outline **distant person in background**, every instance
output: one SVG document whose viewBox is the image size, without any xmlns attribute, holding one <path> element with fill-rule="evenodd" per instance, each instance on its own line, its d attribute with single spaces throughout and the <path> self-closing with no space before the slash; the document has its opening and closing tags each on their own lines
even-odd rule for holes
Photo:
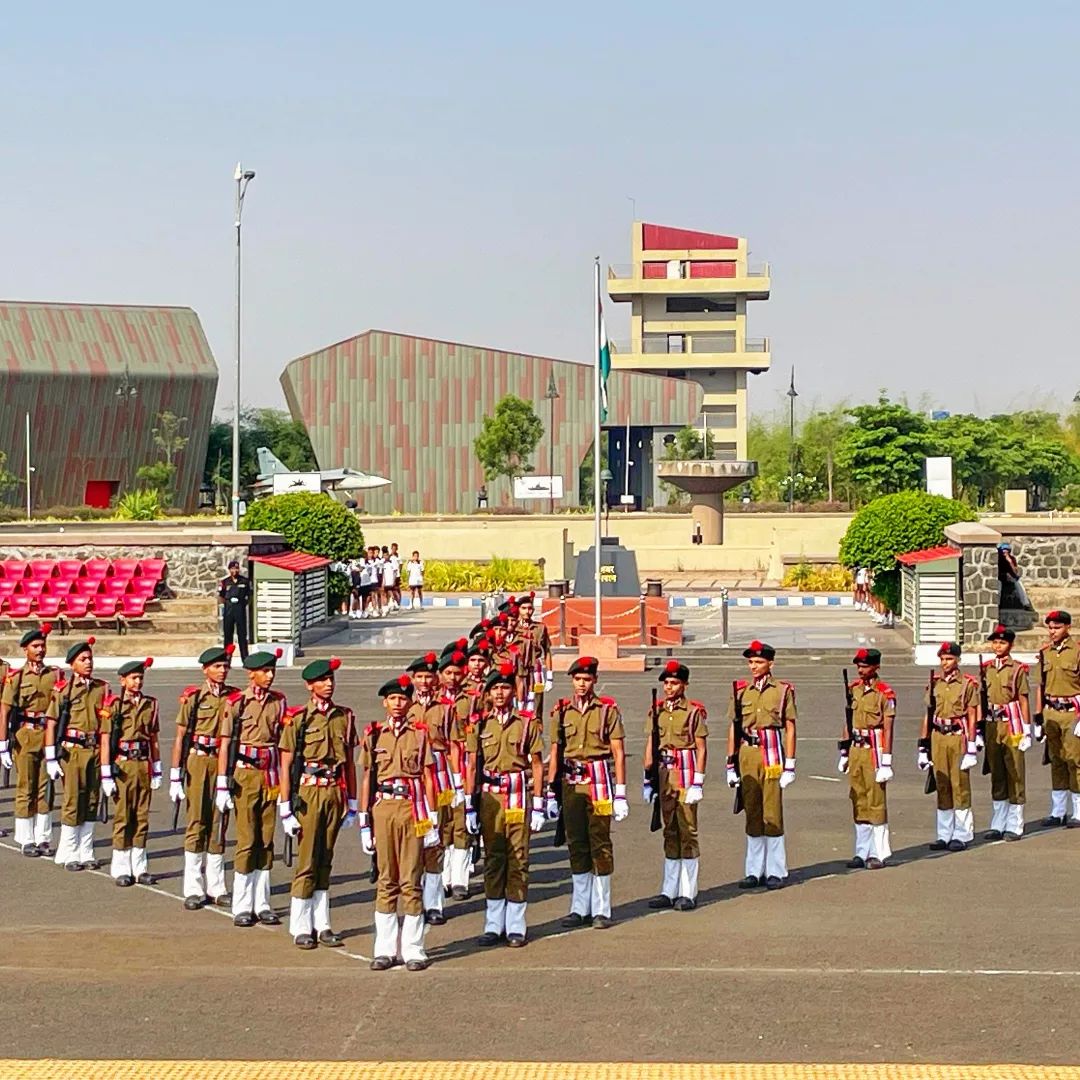
<svg viewBox="0 0 1080 1080">
<path fill-rule="evenodd" d="M 240 562 L 234 558 L 228 565 L 228 575 L 220 580 L 219 599 L 222 605 L 223 643 L 226 647 L 232 645 L 235 637 L 241 659 L 246 659 L 248 652 L 247 618 L 251 592 L 249 579 L 240 573 Z"/>
<path fill-rule="evenodd" d="M 1021 572 L 1017 561 L 1012 552 L 1011 544 L 1002 543 L 998 545 L 998 577 L 1000 586 L 999 609 L 1022 609 L 1031 610 L 1031 605 L 1021 582 Z"/>
<path fill-rule="evenodd" d="M 419 551 L 413 551 L 411 558 L 406 567 L 408 586 L 410 590 L 410 608 L 415 609 L 421 609 L 423 602 L 424 568 L 424 564 L 419 555 Z"/>
<path fill-rule="evenodd" d="M 350 583 L 349 609 L 348 614 L 350 619 L 357 619 L 362 616 L 363 608 L 363 561 L 359 559 L 352 559 L 349 564 L 348 572 Z"/>
<path fill-rule="evenodd" d="M 396 542 L 391 544 L 390 555 L 390 560 L 394 569 L 393 599 L 395 608 L 400 608 L 402 599 L 401 588 L 401 565 L 402 561 L 398 551 L 398 545 Z"/>
<path fill-rule="evenodd" d="M 385 616 L 399 609 L 394 597 L 396 574 L 393 562 L 391 558 L 389 549 L 384 545 L 382 549 L 382 603 L 381 614 Z"/>
<path fill-rule="evenodd" d="M 868 572 L 865 567 L 856 567 L 853 580 L 853 595 L 854 605 L 856 610 L 868 610 L 868 594 L 867 590 L 868 580 Z"/>
</svg>

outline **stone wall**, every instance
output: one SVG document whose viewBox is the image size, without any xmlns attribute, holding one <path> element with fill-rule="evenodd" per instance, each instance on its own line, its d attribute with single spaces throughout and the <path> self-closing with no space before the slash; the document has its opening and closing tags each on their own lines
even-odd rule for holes
<svg viewBox="0 0 1080 1080">
<path fill-rule="evenodd" d="M 998 561 L 996 546 L 964 545 L 961 569 L 962 613 L 962 641 L 968 643 L 985 641 L 999 620 L 999 584 L 997 571 Z"/>
<path fill-rule="evenodd" d="M 1013 553 L 1019 565 L 1024 586 L 1073 588 L 1076 584 L 1080 565 L 1080 533 L 1069 535 L 1010 534 L 1002 529 L 1004 539 L 1011 544 Z"/>
</svg>

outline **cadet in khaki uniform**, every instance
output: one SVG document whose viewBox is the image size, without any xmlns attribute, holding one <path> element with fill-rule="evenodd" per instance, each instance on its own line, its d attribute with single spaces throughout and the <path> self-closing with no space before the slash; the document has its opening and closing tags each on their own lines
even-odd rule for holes
<svg viewBox="0 0 1080 1080">
<path fill-rule="evenodd" d="M 563 927 L 574 928 L 590 923 L 599 930 L 611 927 L 611 878 L 614 864 L 610 821 L 622 821 L 628 816 L 623 723 L 617 703 L 611 697 L 597 697 L 594 692 L 599 660 L 583 655 L 568 668 L 574 690 L 572 698 L 560 700 L 551 713 L 552 720 L 546 815 L 551 821 L 560 817 L 555 785 L 561 784 L 562 812 L 572 877 L 571 911 L 562 921 Z"/>
<path fill-rule="evenodd" d="M 475 700 L 482 694 L 484 681 L 491 664 L 491 646 L 487 639 L 484 637 L 473 641 L 466 653 L 466 669 L 463 682 L 463 688 L 468 695 Z"/>
<path fill-rule="evenodd" d="M 707 758 L 707 712 L 702 702 L 686 700 L 686 690 L 690 674 L 686 665 L 671 659 L 660 673 L 659 680 L 663 685 L 663 700 L 649 716 L 645 726 L 643 799 L 647 806 L 659 797 L 664 843 L 664 861 L 661 892 L 649 902 L 649 908 L 688 911 L 696 907 L 700 850 L 698 839 L 698 803 L 702 800 Z M 654 792 L 649 778 L 653 765 L 653 726 L 658 727 L 660 791 Z"/>
<path fill-rule="evenodd" d="M 44 737 L 47 711 L 59 670 L 44 663 L 51 624 L 45 623 L 39 628 L 29 630 L 20 638 L 20 645 L 24 650 L 25 662 L 19 670 L 9 671 L 4 683 L 0 709 L 0 764 L 16 772 L 15 797 L 15 841 L 27 857 L 51 855 L 52 807 L 52 788 L 44 766 Z"/>
<path fill-rule="evenodd" d="M 896 709 L 896 695 L 892 688 L 878 677 L 881 655 L 880 650 L 862 648 L 857 651 L 852 661 L 856 666 L 859 678 L 848 687 L 852 713 L 852 731 L 850 737 L 845 727 L 838 746 L 840 753 L 838 772 L 848 775 L 855 830 L 855 848 L 853 858 L 847 862 L 848 868 L 880 869 L 891 855 L 886 796 L 886 785 L 893 778 L 892 761 L 893 732 Z"/>
<path fill-rule="evenodd" d="M 104 797 L 117 799 L 113 825 L 111 876 L 119 887 L 155 884 L 156 878 L 148 872 L 147 847 L 151 793 L 162 785 L 162 767 L 159 745 L 159 722 L 157 699 L 142 693 L 146 671 L 152 666 L 153 658 L 141 661 L 128 661 L 118 668 L 120 695 L 107 701 L 101 731 L 101 788 Z"/>
<path fill-rule="evenodd" d="M 509 947 L 523 947 L 526 943 L 530 832 L 538 832 L 544 824 L 542 723 L 530 713 L 514 709 L 515 671 L 510 663 L 489 675 L 485 683 L 491 705 L 470 729 L 467 742 L 466 790 L 480 793 L 466 811 L 467 830 L 473 835 L 483 832 L 484 846 L 485 927 L 477 943 L 484 948 L 496 945 L 505 936 Z M 531 813 L 526 820 L 526 803 L 532 791 Z"/>
<path fill-rule="evenodd" d="M 524 703 L 526 696 L 526 682 L 522 651 L 518 644 L 511 638 L 511 628 L 516 626 L 517 614 L 517 605 L 509 601 L 502 605 L 488 632 L 491 643 L 491 668 L 498 671 L 505 663 L 513 666 L 515 682 L 515 696 L 518 703 Z"/>
<path fill-rule="evenodd" d="M 199 910 L 210 899 L 215 906 L 228 907 L 231 903 L 225 875 L 224 852 L 215 807 L 215 789 L 222 714 L 236 688 L 225 683 L 231 664 L 233 646 L 207 648 L 198 658 L 206 679 L 202 684 L 187 687 L 181 695 L 176 723 L 177 727 L 171 762 L 169 795 L 172 802 L 187 800 L 187 819 L 185 832 L 183 889 L 185 910 Z"/>
<path fill-rule="evenodd" d="M 935 679 L 932 675 L 925 699 L 928 710 L 933 696 L 933 720 L 931 728 L 925 712 L 922 721 L 917 762 L 920 771 L 933 768 L 937 787 L 937 838 L 930 846 L 931 850 L 963 851 L 973 838 L 974 829 L 969 771 L 977 762 L 975 736 L 978 701 L 978 689 L 975 680 L 959 671 L 960 645 L 946 641 L 939 649 L 941 676 Z"/>
<path fill-rule="evenodd" d="M 215 802 L 219 815 L 234 811 L 236 833 L 232 902 L 233 925 L 248 928 L 258 921 L 266 925 L 278 925 L 280 920 L 272 908 L 270 872 L 272 867 L 279 780 L 278 744 L 287 706 L 285 695 L 272 689 L 281 650 L 275 652 L 261 651 L 249 654 L 242 663 L 250 681 L 247 689 L 230 695 L 220 722 Z M 229 764 L 235 753 L 235 770 L 229 776 Z M 232 739 L 239 739 L 239 746 L 233 750 Z"/>
<path fill-rule="evenodd" d="M 989 636 L 995 658 L 982 664 L 990 712 L 985 718 L 985 761 L 991 777 L 992 811 L 991 826 L 983 839 L 1016 841 L 1022 838 L 1024 831 L 1025 777 L 1025 753 L 1031 745 L 1028 667 L 1010 656 L 1016 633 L 999 624 Z"/>
<path fill-rule="evenodd" d="M 99 758 L 100 733 L 110 687 L 102 680 L 93 678 L 93 638 L 72 645 L 65 657 L 71 671 L 67 682 L 55 681 L 48 710 L 45 737 L 46 770 L 52 781 L 63 786 L 60 838 L 54 861 L 70 871 L 99 868 L 100 864 L 94 855 L 94 827 L 97 819 L 101 794 Z"/>
<path fill-rule="evenodd" d="M 1036 698 L 1035 737 L 1040 743 L 1045 736 L 1048 744 L 1052 789 L 1050 814 L 1042 823 L 1050 826 L 1067 824 L 1073 827 L 1080 827 L 1080 777 L 1077 772 L 1080 761 L 1080 741 L 1076 733 L 1080 711 L 1080 648 L 1070 634 L 1071 616 L 1067 611 L 1056 610 L 1049 613 L 1044 620 L 1048 630 L 1049 642 L 1039 650 L 1040 675 Z"/>
<path fill-rule="evenodd" d="M 462 688 L 467 644 L 463 639 L 446 646 L 439 662 L 439 674 L 441 686 L 441 700 L 449 715 L 451 764 L 454 795 L 445 824 L 439 825 L 443 850 L 443 883 L 445 894 L 461 901 L 468 898 L 471 841 L 465 826 L 465 808 L 464 781 L 466 726 L 472 711 L 474 698 Z"/>
<path fill-rule="evenodd" d="M 361 813 L 361 842 L 364 853 L 377 856 L 379 872 L 374 913 L 375 931 L 373 970 L 387 970 L 399 955 L 409 971 L 422 971 L 430 964 L 423 945 L 425 932 L 422 896 L 423 848 L 439 844 L 435 791 L 431 770 L 434 762 L 427 728 L 408 714 L 414 689 L 407 674 L 387 682 L 378 690 L 386 712 L 386 720 L 368 725 L 362 741 L 361 756 L 363 775 L 360 798 L 367 812 Z M 399 900 L 403 911 L 400 928 L 398 918 Z"/>
<path fill-rule="evenodd" d="M 534 623 L 535 594 L 531 592 L 518 599 L 518 611 L 517 634 L 523 654 L 529 708 L 539 717 L 544 716 L 544 694 L 552 688 L 552 655 L 550 637 L 547 627 L 542 621 Z"/>
<path fill-rule="evenodd" d="M 329 892 L 335 844 L 340 830 L 355 825 L 357 818 L 357 791 L 355 757 L 357 735 L 354 711 L 334 702 L 335 674 L 341 663 L 337 658 L 310 662 L 300 673 L 311 696 L 305 705 L 287 710 L 279 747 L 281 755 L 281 796 L 279 807 L 283 828 L 291 836 L 300 836 L 292 886 L 289 931 L 298 947 L 311 950 L 317 943 L 330 947 L 339 947 L 343 940 L 331 930 Z M 298 790 L 293 790 L 293 762 L 296 755 L 302 760 Z"/>
<path fill-rule="evenodd" d="M 795 780 L 796 726 L 797 713 L 794 686 L 771 675 L 776 649 L 755 639 L 743 653 L 749 664 L 750 680 L 736 682 L 729 715 L 732 721 L 728 735 L 727 783 L 732 787 L 741 786 L 745 815 L 746 842 L 745 877 L 740 883 L 740 888 L 752 888 L 764 883 L 769 890 L 781 889 L 788 875 L 785 846 L 782 791 Z"/>
</svg>

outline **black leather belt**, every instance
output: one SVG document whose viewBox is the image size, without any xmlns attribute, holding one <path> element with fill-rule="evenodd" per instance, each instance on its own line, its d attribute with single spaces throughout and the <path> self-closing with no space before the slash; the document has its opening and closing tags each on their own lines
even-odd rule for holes
<svg viewBox="0 0 1080 1080">
<path fill-rule="evenodd" d="M 961 724 L 944 724 L 935 719 L 933 723 L 933 729 L 940 734 L 945 735 L 962 734 L 966 728 Z"/>
<path fill-rule="evenodd" d="M 392 781 L 390 782 L 379 782 L 377 791 L 381 794 L 390 795 L 401 798 L 412 795 L 412 786 L 402 781 Z"/>
</svg>

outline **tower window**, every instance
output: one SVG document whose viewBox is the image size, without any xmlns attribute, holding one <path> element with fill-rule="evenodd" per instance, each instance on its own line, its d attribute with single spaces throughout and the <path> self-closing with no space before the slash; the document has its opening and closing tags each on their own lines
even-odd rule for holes
<svg viewBox="0 0 1080 1080">
<path fill-rule="evenodd" d="M 736 313 L 736 301 L 732 299 L 716 300 L 705 297 L 687 296 L 666 297 L 666 313 Z"/>
</svg>

